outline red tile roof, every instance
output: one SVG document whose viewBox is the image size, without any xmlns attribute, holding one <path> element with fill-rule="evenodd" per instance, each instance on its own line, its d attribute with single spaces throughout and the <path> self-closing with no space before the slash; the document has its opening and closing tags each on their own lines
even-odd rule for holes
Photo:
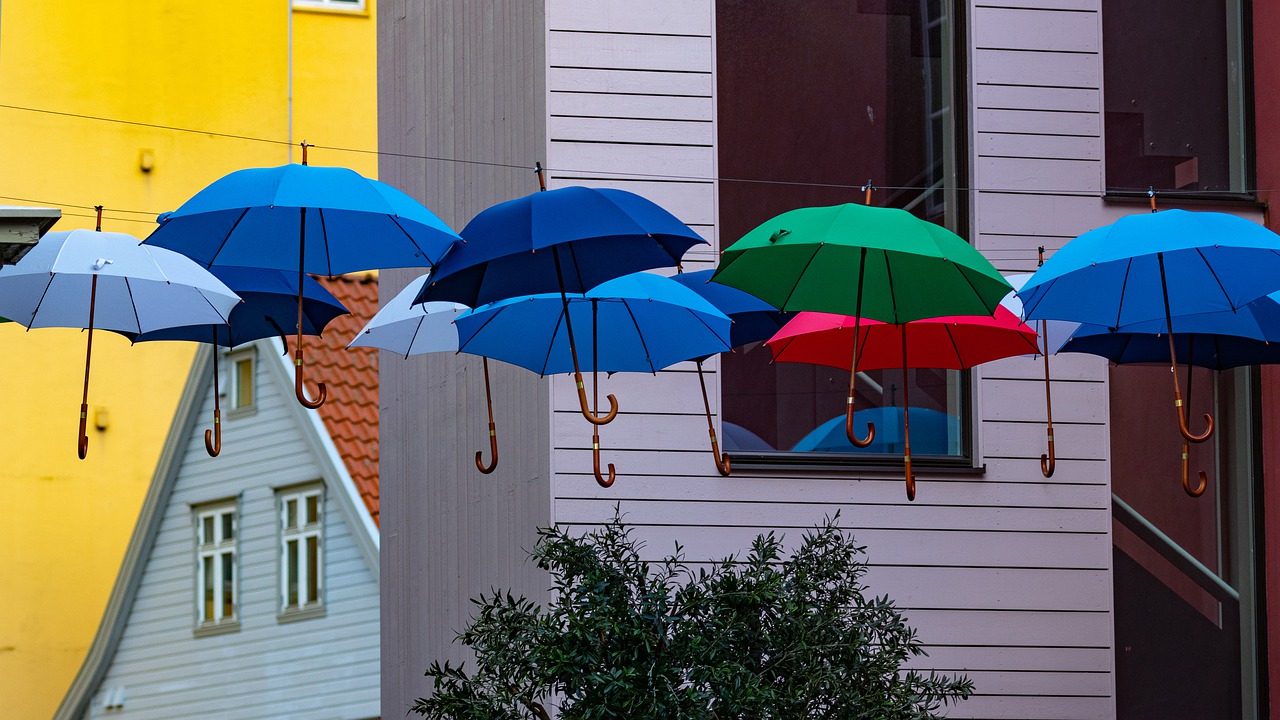
<svg viewBox="0 0 1280 720">
<path fill-rule="evenodd" d="M 352 313 L 333 320 L 326 328 L 321 339 L 306 337 L 303 344 L 307 368 L 306 374 L 308 395 L 315 398 L 315 381 L 325 381 L 329 399 L 317 410 L 375 523 L 379 523 L 379 441 L 378 350 L 370 348 L 345 348 L 347 344 L 378 310 L 378 278 L 373 273 L 359 273 L 332 278 L 320 278 L 320 282 Z"/>
</svg>

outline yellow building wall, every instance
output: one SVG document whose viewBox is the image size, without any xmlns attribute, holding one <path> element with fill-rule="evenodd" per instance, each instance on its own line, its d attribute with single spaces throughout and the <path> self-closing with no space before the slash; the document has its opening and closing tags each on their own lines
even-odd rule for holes
<svg viewBox="0 0 1280 720">
<path fill-rule="evenodd" d="M 376 36 L 373 1 L 363 13 L 290 10 L 288 0 L 196 4 L 187 0 L 71 1 L 0 0 L 0 204 L 59 207 L 64 214 L 55 231 L 93 226 L 91 205 L 106 206 L 103 229 L 146 237 L 157 213 L 174 208 L 214 179 L 241 167 L 278 165 L 298 156 L 290 142 L 376 151 Z M 13 720 L 50 718 L 82 662 L 99 623 L 190 366 L 195 346 L 175 343 L 130 344 L 111 333 L 95 333 L 89 410 L 103 409 L 106 430 L 91 429 L 88 459 L 78 460 L 75 449 L 86 334 L 75 330 L 34 330 L 0 324 L 0 607 L 0 716 Z M 370 176 L 376 175 L 376 154 L 312 149 L 312 165 L 344 165 Z"/>
</svg>

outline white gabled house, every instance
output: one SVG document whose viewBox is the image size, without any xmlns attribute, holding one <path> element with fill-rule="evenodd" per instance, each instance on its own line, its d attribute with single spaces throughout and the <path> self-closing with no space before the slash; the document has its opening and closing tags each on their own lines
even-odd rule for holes
<svg viewBox="0 0 1280 720">
<path fill-rule="evenodd" d="M 326 284 L 356 314 L 331 323 L 323 341 L 310 338 L 311 377 L 329 385 L 330 400 L 318 410 L 306 410 L 294 400 L 292 361 L 275 338 L 221 352 L 223 435 L 220 457 L 208 456 L 203 435 L 213 420 L 212 351 L 206 345 L 197 355 L 102 623 L 84 664 L 54 717 L 60 720 L 214 718 L 371 718 L 380 715 L 379 558 L 377 448 L 377 354 L 346 351 L 343 346 L 376 302 L 376 278 L 339 278 Z"/>
</svg>

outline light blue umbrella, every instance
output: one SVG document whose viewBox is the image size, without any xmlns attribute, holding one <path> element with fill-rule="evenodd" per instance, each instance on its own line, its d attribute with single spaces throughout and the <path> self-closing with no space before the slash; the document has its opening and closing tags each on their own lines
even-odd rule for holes
<svg viewBox="0 0 1280 720">
<path fill-rule="evenodd" d="M 846 418 L 843 414 L 825 421 L 795 444 L 791 451 L 804 452 L 843 452 L 887 454 L 900 452 L 903 439 L 904 412 L 902 407 L 890 406 L 863 409 L 855 412 L 855 422 L 874 422 L 878 430 L 871 443 L 863 447 L 855 446 L 848 438 L 844 427 Z M 928 408 L 911 407 L 909 412 L 912 423 L 912 442 L 919 454 L 934 455 L 949 455 L 958 449 L 960 427 L 958 417 Z"/>
<path fill-rule="evenodd" d="M 351 272 L 382 268 L 421 267 L 434 264 L 459 237 L 419 202 L 397 189 L 344 168 L 307 166 L 305 142 L 302 164 L 240 170 L 224 176 L 196 194 L 176 210 L 159 216 L 160 225 L 144 242 L 183 253 L 205 267 L 223 265 L 277 269 L 331 276 Z M 324 383 L 319 383 L 317 400 L 308 400 L 304 388 L 304 364 L 301 344 L 303 299 L 298 297 L 295 392 L 300 403 L 312 409 L 322 405 L 327 395 Z"/>
<path fill-rule="evenodd" d="M 460 351 L 497 359 L 529 369 L 542 375 L 576 372 L 581 368 L 593 372 L 656 372 L 675 363 L 730 350 L 730 319 L 698 294 L 669 278 L 642 272 L 613 279 L 581 295 L 544 294 L 513 298 L 482 306 L 456 318 Z M 593 424 L 593 453 L 597 483 L 608 488 L 617 474 L 610 463 L 607 481 L 599 468 L 599 424 Z M 577 340 L 591 344 L 592 353 L 585 363 L 579 361 L 568 337 L 569 319 L 578 326 Z M 585 405 L 585 390 L 579 380 L 577 390 Z"/>
<path fill-rule="evenodd" d="M 138 239 L 127 234 L 85 230 L 48 232 L 18 263 L 0 268 L 0 314 L 30 328 L 59 327 L 88 329 L 84 380 L 77 450 L 81 460 L 87 455 L 87 400 L 94 328 L 106 329 L 134 335 L 175 326 L 225 324 L 240 298 L 209 272 L 187 258 L 169 250 L 140 245 Z"/>
</svg>

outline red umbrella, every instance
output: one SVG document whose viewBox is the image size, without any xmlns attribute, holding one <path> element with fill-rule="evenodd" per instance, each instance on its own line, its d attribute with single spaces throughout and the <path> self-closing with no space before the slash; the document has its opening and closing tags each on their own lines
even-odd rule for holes
<svg viewBox="0 0 1280 720">
<path fill-rule="evenodd" d="M 1001 305 L 992 316 L 951 316 L 918 320 L 896 325 L 863 318 L 819 312 L 801 312 L 766 342 L 776 361 L 822 365 L 850 370 L 853 364 L 854 332 L 858 334 L 858 370 L 897 368 L 965 370 L 986 362 L 1007 357 L 1040 353 L 1036 332 Z M 904 459 L 908 500 L 915 500 L 915 483 L 911 468 L 907 388 L 904 382 Z"/>
</svg>

